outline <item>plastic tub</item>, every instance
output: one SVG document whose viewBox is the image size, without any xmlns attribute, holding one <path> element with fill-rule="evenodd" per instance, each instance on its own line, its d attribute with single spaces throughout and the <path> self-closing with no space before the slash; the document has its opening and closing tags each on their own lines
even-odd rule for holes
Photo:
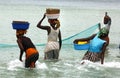
<svg viewBox="0 0 120 78">
<path fill-rule="evenodd" d="M 80 42 L 82 41 L 79 41 L 78 44 L 74 43 L 74 49 L 77 50 L 87 50 L 89 48 L 90 44 L 88 42 L 84 41 Z"/>
<path fill-rule="evenodd" d="M 29 28 L 29 23 L 24 21 L 13 21 L 12 24 L 13 29 L 20 30 L 25 30 Z"/>
</svg>

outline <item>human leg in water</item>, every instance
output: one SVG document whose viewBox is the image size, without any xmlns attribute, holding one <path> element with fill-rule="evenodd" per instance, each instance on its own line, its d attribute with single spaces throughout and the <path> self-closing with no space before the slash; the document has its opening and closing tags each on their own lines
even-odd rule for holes
<svg viewBox="0 0 120 78">
<path fill-rule="evenodd" d="M 59 55 L 59 50 L 55 49 L 56 50 L 52 50 L 50 51 L 45 53 L 45 59 L 58 59 Z"/>
<path fill-rule="evenodd" d="M 31 67 L 29 68 L 35 68 L 35 64 L 38 59 L 39 55 L 37 52 L 36 54 L 34 54 L 27 58 L 25 62 L 25 67 L 27 68 Z"/>
</svg>

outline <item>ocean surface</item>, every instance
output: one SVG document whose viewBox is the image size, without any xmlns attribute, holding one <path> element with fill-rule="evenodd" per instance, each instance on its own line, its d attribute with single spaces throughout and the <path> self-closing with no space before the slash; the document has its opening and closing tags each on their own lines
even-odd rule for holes
<svg viewBox="0 0 120 78">
<path fill-rule="evenodd" d="M 0 32 L 1 30 L 0 37 L 0 78 L 120 78 L 120 51 L 118 47 L 119 47 L 120 41 L 119 36 L 120 38 L 120 25 L 119 27 L 120 19 L 120 4 L 119 6 L 120 2 L 119 0 L 56 0 L 5 0 L 0 0 Z M 94 63 L 87 61 L 86 64 L 82 65 L 80 64 L 82 58 L 86 51 L 84 50 L 79 50 L 79 51 L 74 49 L 73 45 L 64 45 L 63 43 L 60 53 L 59 60 L 48 60 L 46 61 L 43 59 L 44 55 L 44 50 L 45 46 L 41 46 L 38 44 L 46 43 L 47 41 L 47 32 L 36 27 L 37 24 L 43 16 L 45 12 L 46 8 L 59 8 L 60 10 L 60 15 L 59 19 L 61 24 L 61 27 L 60 27 L 62 35 L 62 39 L 64 39 L 82 31 L 98 23 L 101 23 L 101 26 L 104 27 L 103 22 L 104 13 L 107 12 L 110 17 L 111 17 L 112 21 L 109 37 L 110 37 L 110 43 L 106 50 L 104 64 L 102 65 L 98 62 L 99 63 Z M 28 69 L 24 68 L 24 61 L 23 63 L 19 61 L 19 49 L 16 42 L 16 37 L 15 35 L 16 31 L 12 29 L 12 21 L 15 20 L 30 21 L 30 27 L 27 32 L 26 36 L 28 36 L 32 40 L 39 52 L 39 59 L 36 64 L 36 68 L 32 69 Z M 43 23 L 45 25 L 49 25 L 46 18 Z M 24 55 L 23 58 L 24 60 Z"/>
</svg>

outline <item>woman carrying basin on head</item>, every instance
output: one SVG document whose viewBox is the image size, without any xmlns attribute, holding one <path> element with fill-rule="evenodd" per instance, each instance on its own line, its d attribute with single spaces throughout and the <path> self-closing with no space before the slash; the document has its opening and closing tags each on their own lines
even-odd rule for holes
<svg viewBox="0 0 120 78">
<path fill-rule="evenodd" d="M 44 52 L 44 59 L 58 59 L 59 57 L 59 53 L 61 48 L 62 42 L 61 38 L 60 23 L 58 19 L 60 11 L 59 9 L 48 8 L 47 10 L 46 8 L 46 12 L 43 17 L 37 25 L 38 28 L 48 31 L 47 32 L 48 37 L 46 46 Z M 46 16 L 48 17 L 48 21 L 50 25 L 51 26 L 46 26 L 42 25 L 42 23 Z"/>
<path fill-rule="evenodd" d="M 29 23 L 24 21 L 13 21 L 13 29 L 16 29 L 16 32 L 17 42 L 20 49 L 20 53 L 19 60 L 22 62 L 23 61 L 22 58 L 24 51 L 26 55 L 25 56 L 25 67 L 27 68 L 31 67 L 29 68 L 35 68 L 35 64 L 39 57 L 39 54 L 35 46 L 32 42 L 31 39 L 25 36 L 24 36 L 27 32 L 28 27 L 29 29 Z"/>
</svg>

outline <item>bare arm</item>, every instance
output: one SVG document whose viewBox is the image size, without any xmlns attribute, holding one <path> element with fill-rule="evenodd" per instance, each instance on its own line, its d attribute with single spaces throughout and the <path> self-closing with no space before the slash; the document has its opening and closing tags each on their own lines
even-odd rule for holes
<svg viewBox="0 0 120 78">
<path fill-rule="evenodd" d="M 78 43 L 78 41 L 88 41 L 88 42 L 96 36 L 96 34 L 94 34 L 86 38 L 75 39 L 73 42 L 74 43 Z"/>
<path fill-rule="evenodd" d="M 62 42 L 61 31 L 59 29 L 59 35 L 58 33 L 59 40 L 59 44 L 61 50 Z"/>
<path fill-rule="evenodd" d="M 50 27 L 48 26 L 42 26 L 41 24 L 45 18 L 46 16 L 46 15 L 45 13 L 42 19 L 41 19 L 37 25 L 38 28 L 43 29 L 49 31 L 50 29 Z"/>
<path fill-rule="evenodd" d="M 22 57 L 23 55 L 24 49 L 21 43 L 20 39 L 18 39 L 17 42 L 20 49 L 20 53 L 19 60 L 22 61 Z"/>
<path fill-rule="evenodd" d="M 111 24 L 111 19 L 108 15 L 106 11 L 105 13 L 104 20 L 104 24 L 112 25 Z"/>
</svg>

